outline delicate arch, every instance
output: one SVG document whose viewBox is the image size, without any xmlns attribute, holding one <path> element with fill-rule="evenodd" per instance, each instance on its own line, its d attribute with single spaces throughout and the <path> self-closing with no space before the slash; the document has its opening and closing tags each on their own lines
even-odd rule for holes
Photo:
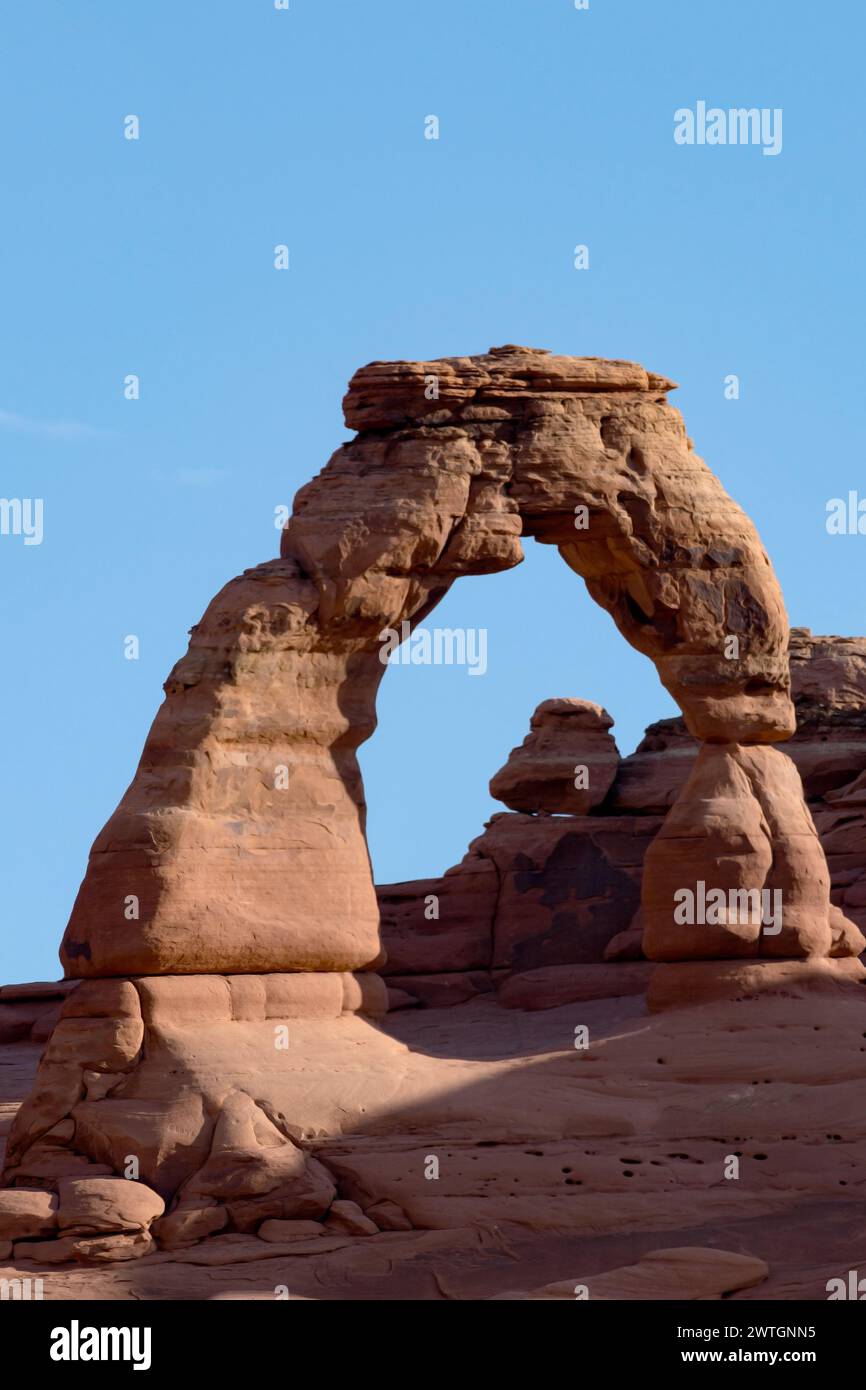
<svg viewBox="0 0 866 1390">
<path fill-rule="evenodd" d="M 479 357 L 371 364 L 354 375 L 344 402 L 346 423 L 358 433 L 297 496 L 280 557 L 248 571 L 224 587 L 193 631 L 188 654 L 174 667 L 133 783 L 97 841 L 63 942 L 62 959 L 71 975 L 354 970 L 374 965 L 378 954 L 378 914 L 364 835 L 364 798 L 355 750 L 374 728 L 382 630 L 424 618 L 459 576 L 507 569 L 522 560 L 521 535 L 555 545 L 630 643 L 651 658 L 694 735 L 715 744 L 760 745 L 786 739 L 795 728 L 787 664 L 787 621 L 778 583 L 753 525 L 693 450 L 679 414 L 666 400 L 672 383 L 634 364 L 506 346 Z M 756 801 L 749 814 L 793 878 L 797 867 L 777 852 L 785 834 L 764 793 L 777 765 L 759 754 L 738 763 L 738 795 Z M 650 863 L 645 900 L 649 953 L 666 958 L 670 903 L 662 852 L 657 873 Z M 829 949 L 829 893 L 819 884 L 821 912 L 808 949 Z M 694 808 L 704 861 L 711 853 L 701 811 Z M 803 954 L 802 942 L 785 937 L 785 954 Z M 130 894 L 139 902 L 138 918 L 123 915 Z M 714 776 L 731 779 L 716 759 Z"/>
</svg>

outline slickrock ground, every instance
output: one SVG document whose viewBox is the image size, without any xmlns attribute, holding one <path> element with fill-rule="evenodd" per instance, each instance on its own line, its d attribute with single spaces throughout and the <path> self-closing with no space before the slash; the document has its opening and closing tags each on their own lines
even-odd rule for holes
<svg viewBox="0 0 866 1390">
<path fill-rule="evenodd" d="M 294 1297 L 321 1299 L 484 1299 L 619 1270 L 653 1251 L 693 1246 L 766 1261 L 768 1278 L 743 1288 L 731 1281 L 732 1298 L 824 1299 L 827 1281 L 866 1262 L 866 997 L 806 995 L 648 1014 L 642 995 L 531 1012 L 503 1009 L 488 997 L 455 1008 L 400 1012 L 381 1025 L 347 1017 L 341 1039 L 330 1024 L 300 1023 L 296 1047 L 286 1054 L 285 1094 L 312 1118 L 325 1119 L 315 1099 L 317 1084 L 338 1057 L 345 1071 L 341 1116 L 328 1122 L 344 1132 L 312 1141 L 311 1150 L 332 1174 L 343 1197 L 372 1212 L 373 1220 L 417 1227 L 356 1236 L 325 1230 L 318 1237 L 282 1244 L 244 1235 L 213 1237 L 200 1246 L 104 1267 L 50 1266 L 4 1259 L 0 1277 L 42 1274 L 45 1298 L 271 1298 L 280 1284 Z M 19 1043 L 0 1048 L 0 1112 L 5 1126 L 32 1079 L 39 1048 Z M 729 1154 L 740 1157 L 740 1178 L 724 1179 Z M 589 1028 L 589 1048 L 574 1049 L 575 1027 Z M 439 1179 L 423 1176 L 431 1156 L 439 1159 Z M 657 1282 L 645 1296 L 664 1296 Z"/>
</svg>

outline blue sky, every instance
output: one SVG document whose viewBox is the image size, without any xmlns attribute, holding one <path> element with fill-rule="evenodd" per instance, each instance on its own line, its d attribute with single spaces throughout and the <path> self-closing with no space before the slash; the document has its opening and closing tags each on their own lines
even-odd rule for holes
<svg viewBox="0 0 866 1390">
<path fill-rule="evenodd" d="M 44 0 L 7 7 L 0 26 L 3 324 L 0 371 L 0 494 L 44 499 L 44 543 L 0 535 L 0 634 L 3 642 L 0 981 L 57 977 L 57 947 L 93 840 L 131 778 L 166 675 L 211 596 L 233 574 L 276 553 L 275 513 L 346 438 L 339 403 L 352 370 L 369 360 L 474 353 L 505 342 L 638 360 L 682 384 L 675 396 L 699 451 L 755 520 L 778 570 L 792 620 L 821 632 L 862 633 L 866 538 L 826 534 L 826 500 L 866 486 L 863 464 L 863 7 L 838 1 L 595 0 L 582 12 L 569 0 L 293 0 L 285 13 L 268 0 L 167 0 L 132 3 Z M 488 674 L 472 680 L 462 668 L 394 667 L 382 684 L 379 731 L 361 753 L 370 805 L 370 846 L 379 881 L 435 874 L 457 861 L 493 809 L 486 782 L 524 733 L 536 702 L 563 693 L 601 701 L 614 715 L 621 751 L 630 751 L 647 723 L 674 711 L 649 662 L 630 650 L 553 551 L 528 543 L 526 563 L 509 574 L 461 581 L 436 612 L 435 624 L 487 627 Z M 673 112 L 697 103 L 783 109 L 783 150 L 676 145 Z M 291 270 L 273 270 L 275 244 L 290 246 Z M 140 400 L 123 399 L 126 374 L 141 376 Z M 590 247 L 589 271 L 572 268 L 576 243 Z M 124 660 L 124 636 L 140 637 L 140 661 Z M 123 139 L 126 115 L 139 115 L 140 140 Z M 740 400 L 725 400 L 724 377 L 740 376 Z M 424 140 L 424 118 L 439 117 L 440 140 Z"/>
</svg>

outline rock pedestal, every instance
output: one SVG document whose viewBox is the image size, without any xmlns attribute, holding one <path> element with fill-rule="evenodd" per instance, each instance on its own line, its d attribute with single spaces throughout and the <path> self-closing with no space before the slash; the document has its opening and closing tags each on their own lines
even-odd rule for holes
<svg viewBox="0 0 866 1390">
<path fill-rule="evenodd" d="M 793 958 L 830 955 L 832 939 L 829 871 L 815 827 L 804 801 L 799 774 L 790 759 L 772 747 L 734 744 L 704 744 L 688 778 L 645 858 L 643 884 L 644 950 L 651 960 L 717 959 L 762 956 Z"/>
</svg>

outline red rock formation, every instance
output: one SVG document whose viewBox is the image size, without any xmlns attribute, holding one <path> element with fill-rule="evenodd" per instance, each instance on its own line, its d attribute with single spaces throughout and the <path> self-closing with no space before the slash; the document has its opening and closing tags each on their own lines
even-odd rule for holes
<svg viewBox="0 0 866 1390">
<path fill-rule="evenodd" d="M 660 891 L 663 920 L 683 877 L 683 859 L 695 859 L 695 815 L 683 792 L 690 777 L 707 778 L 707 764 L 728 764 L 741 782 L 738 796 L 718 803 L 713 815 L 727 818 L 735 848 L 713 886 L 748 890 L 760 882 L 782 893 L 782 931 L 763 935 L 755 922 L 719 924 L 719 955 L 785 957 L 807 953 L 822 912 L 831 936 L 830 955 L 857 955 L 863 947 L 855 925 L 866 925 L 866 772 L 866 639 L 815 638 L 805 629 L 793 629 L 790 647 L 792 688 L 799 728 L 781 753 L 706 745 L 704 751 L 678 718 L 650 725 L 636 752 L 620 760 L 608 794 L 589 816 L 544 816 L 558 796 L 573 753 L 567 721 L 557 726 L 533 772 L 523 770 L 532 736 L 508 760 L 532 792 L 524 807 L 538 818 L 496 815 L 460 864 L 441 879 L 379 887 L 386 974 L 399 976 L 401 1007 L 412 1002 L 461 1002 L 479 993 L 479 968 L 490 967 L 486 988 L 497 986 L 503 1003 L 524 987 L 510 984 L 510 973 L 532 972 L 525 987 L 540 998 L 540 967 L 563 967 L 549 991 L 551 1006 L 564 990 L 576 1001 L 593 988 L 591 971 L 581 980 L 571 965 L 643 959 L 644 914 L 636 911 L 646 854 L 669 859 Z M 753 799 L 748 759 L 771 756 L 777 768 L 776 812 Z M 703 946 L 694 927 L 682 923 L 671 959 L 682 960 Z M 467 938 L 474 940 L 471 963 L 475 979 L 460 984 Z M 483 869 L 484 897 L 471 903 L 468 888 Z M 749 857 L 744 853 L 746 817 L 751 806 L 753 829 Z M 816 822 L 829 866 L 823 869 L 814 846 Z M 438 901 L 439 920 L 422 920 L 424 903 Z M 810 809 L 805 808 L 790 762 L 803 777 Z M 436 987 L 437 972 L 450 971 L 448 992 Z M 599 869 L 610 885 L 607 894 L 595 891 Z M 776 857 L 771 877 L 765 877 L 771 839 Z M 767 772 L 755 787 L 766 803 Z M 826 907 L 827 872 L 836 909 Z M 661 835 L 662 817 L 677 803 Z M 819 910 L 809 907 L 808 893 L 815 893 Z M 827 951 L 826 933 L 817 950 Z M 527 846 L 536 846 L 527 865 Z"/>
<path fill-rule="evenodd" d="M 832 943 L 828 867 L 804 799 L 799 776 L 791 760 L 773 748 L 708 743 L 700 749 L 690 775 L 645 857 L 643 879 L 644 951 L 650 959 L 670 961 L 764 955 L 797 957 L 829 955 Z M 671 918 L 671 906 L 683 888 L 696 895 L 704 884 L 705 906 L 697 917 L 691 911 Z M 706 897 L 713 892 L 726 895 L 727 902 L 714 912 Z"/>
<path fill-rule="evenodd" d="M 783 748 L 801 775 L 805 797 L 826 857 L 831 884 L 831 898 L 859 928 L 866 926 L 866 818 L 862 801 L 862 775 L 866 770 L 866 638 L 816 637 L 806 628 L 793 628 L 789 647 L 792 690 L 797 720 L 796 732 Z M 699 743 L 690 736 L 680 718 L 651 725 L 636 752 L 623 759 L 605 809 L 636 814 L 657 814 L 669 808 L 684 789 L 699 750 Z"/>
<path fill-rule="evenodd" d="M 703 781 L 682 791 L 701 874 L 719 875 L 733 842 L 715 833 L 719 803 L 752 823 L 752 842 L 734 847 L 758 886 L 782 886 L 791 924 L 780 945 L 790 954 L 829 953 L 834 939 L 823 857 L 782 756 L 769 747 L 793 732 L 785 615 L 778 584 L 754 528 L 692 449 L 680 416 L 665 399 L 671 383 L 631 363 L 568 357 L 508 346 L 476 358 L 372 364 L 355 374 L 344 404 L 347 424 L 359 432 L 297 496 L 281 555 L 228 583 L 193 630 L 188 654 L 174 668 L 132 784 L 95 844 L 60 952 L 67 976 L 85 981 L 64 1003 L 29 1099 L 20 1107 L 10 1134 L 0 1211 L 16 1236 L 34 1222 L 46 1236 L 45 1187 L 59 1233 L 49 1259 L 133 1258 L 153 1248 L 151 1227 L 181 1242 L 218 1229 L 240 1236 L 264 1223 L 324 1215 L 336 1191 L 308 1148 L 312 1137 L 359 1121 L 399 1087 L 392 1046 L 381 1043 L 380 1065 L 367 1056 L 364 1084 L 350 1073 L 364 1015 L 383 1012 L 378 914 L 364 835 L 364 798 L 355 750 L 372 731 L 386 635 L 424 619 L 458 577 L 507 569 L 522 560 L 521 534 L 555 546 L 630 643 L 652 659 L 694 737 L 710 744 L 698 756 Z M 493 863 L 497 890 L 486 957 L 484 922 L 461 948 L 491 974 L 573 961 L 574 920 L 593 933 L 597 911 L 636 906 L 636 873 L 644 856 L 636 821 L 575 835 L 519 813 L 493 823 L 474 857 Z M 737 955 L 743 936 L 731 920 L 680 949 L 664 840 L 642 876 L 647 947 L 660 958 Z M 131 1213 L 121 1173 L 131 1154 L 148 1191 Z M 304 1050 L 304 1066 L 287 1077 L 276 1041 L 284 1031 Z M 99 1233 L 78 1231 L 85 1211 L 99 1214 Z M 611 839 L 633 841 L 633 855 L 610 856 Z M 78 1192 L 66 1180 L 101 1181 L 110 1187 Z M 489 894 L 490 870 L 478 868 L 477 892 Z M 836 922 L 835 950 L 855 949 Z M 588 903 L 574 886 L 582 875 L 592 884 Z M 597 933 L 600 950 L 612 935 L 607 919 Z M 551 905 L 563 919 L 549 930 Z"/>
<path fill-rule="evenodd" d="M 681 718 L 669 718 L 649 725 L 635 752 L 621 760 L 607 805 L 611 810 L 632 814 L 666 814 L 678 797 L 692 770 L 700 745 L 688 732 Z"/>
<path fill-rule="evenodd" d="M 787 738 L 793 728 L 782 596 L 754 528 L 691 448 L 679 415 L 665 400 L 670 383 L 631 364 L 502 347 L 481 358 L 372 365 L 355 374 L 344 404 L 347 424 L 360 431 L 298 495 L 283 541 L 283 560 L 265 564 L 226 585 L 192 633 L 189 653 L 174 669 L 131 788 L 98 838 L 64 940 L 62 956 L 68 975 L 360 969 L 376 960 L 378 917 L 364 840 L 364 804 L 355 750 L 374 728 L 383 629 L 422 619 L 459 576 L 505 569 L 521 560 L 520 533 L 556 546 L 629 641 L 653 660 L 695 737 L 760 743 Z M 730 638 L 740 643 L 737 661 L 724 655 Z"/>
<path fill-rule="evenodd" d="M 792 629 L 790 649 L 792 682 L 796 694 L 798 730 L 787 749 L 801 773 L 805 790 L 828 861 L 832 887 L 831 898 L 860 929 L 866 928 L 866 807 L 863 790 L 866 767 L 866 638 L 815 637 L 808 629 Z"/>
<path fill-rule="evenodd" d="M 588 701 L 572 699 L 544 700 L 530 718 L 530 732 L 520 747 L 513 749 L 506 763 L 490 780 L 490 794 L 515 811 L 586 814 L 603 802 L 616 775 L 619 759 L 616 744 L 609 731 L 614 723 L 607 711 Z"/>
</svg>

